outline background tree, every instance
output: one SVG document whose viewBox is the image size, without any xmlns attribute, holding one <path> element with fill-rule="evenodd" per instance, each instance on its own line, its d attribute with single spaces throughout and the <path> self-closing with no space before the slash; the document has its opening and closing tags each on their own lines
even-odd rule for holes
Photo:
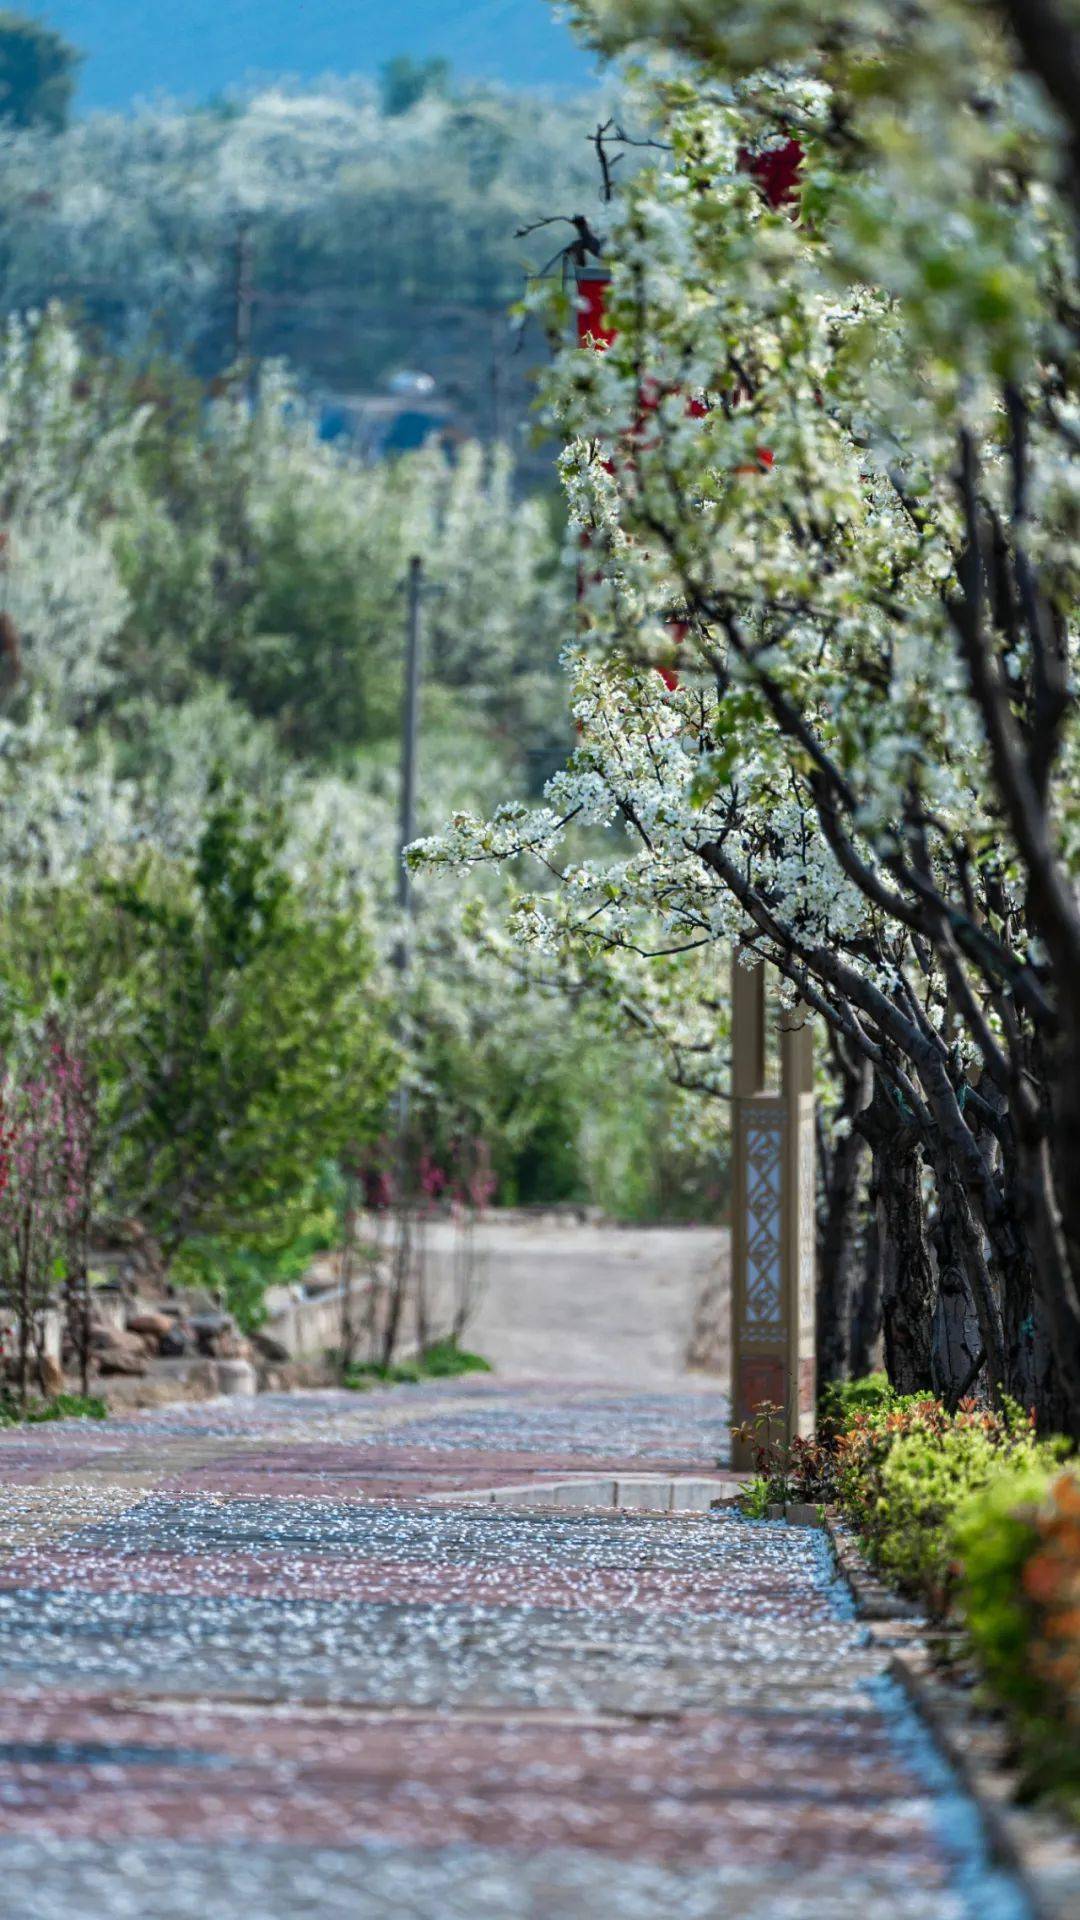
<svg viewBox="0 0 1080 1920">
<path fill-rule="evenodd" d="M 427 95 L 445 97 L 450 93 L 451 73 L 449 64 L 444 58 L 434 57 L 418 62 L 405 54 L 385 63 L 380 78 L 382 109 L 388 119 L 406 113 Z"/>
<path fill-rule="evenodd" d="M 11 10 L 0 11 L 0 119 L 18 128 L 41 128 L 55 135 L 67 125 L 81 55 L 56 32 Z"/>
</svg>

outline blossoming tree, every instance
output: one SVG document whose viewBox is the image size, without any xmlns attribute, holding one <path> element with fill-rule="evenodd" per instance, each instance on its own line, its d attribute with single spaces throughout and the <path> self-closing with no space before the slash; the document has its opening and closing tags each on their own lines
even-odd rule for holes
<svg viewBox="0 0 1080 1920">
<path fill-rule="evenodd" d="M 622 820 L 635 845 L 626 858 L 563 869 L 558 924 L 578 940 L 633 944 L 643 917 L 675 939 L 733 942 L 767 961 L 828 1027 L 863 1085 L 850 1117 L 874 1149 L 889 1367 L 901 1386 L 937 1385 L 956 1398 L 981 1378 L 1080 1432 L 1080 943 L 1074 542 L 1080 465 L 1075 396 L 1076 297 L 1068 140 L 1018 48 L 982 7 L 803 6 L 799 3 L 593 0 L 577 9 L 585 29 L 604 49 L 644 52 L 639 110 L 665 157 L 631 177 L 606 236 L 613 342 L 560 355 L 548 396 L 567 437 L 563 479 L 591 556 L 575 697 L 580 747 L 542 812 L 505 811 L 490 824 L 461 819 L 428 857 L 467 861 L 533 850 L 552 866 L 570 822 Z M 751 159 L 798 148 L 794 199 L 768 193 Z M 532 931 L 551 938 L 548 908 L 534 910 Z"/>
</svg>

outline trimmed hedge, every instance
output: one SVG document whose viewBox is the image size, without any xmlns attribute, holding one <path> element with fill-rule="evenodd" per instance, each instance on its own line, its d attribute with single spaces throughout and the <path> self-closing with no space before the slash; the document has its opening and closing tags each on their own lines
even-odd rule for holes
<svg viewBox="0 0 1080 1920">
<path fill-rule="evenodd" d="M 889 1395 L 872 1411 L 856 1410 L 836 1442 L 838 1499 L 874 1562 L 905 1591 L 917 1595 L 935 1614 L 945 1613 L 952 1600 L 959 1571 L 956 1555 L 955 1522 L 970 1497 L 1016 1469 L 1052 1470 L 1061 1455 L 1058 1443 L 1038 1441 L 1031 1419 L 1016 1406 L 995 1410 L 967 1404 L 951 1415 L 934 1399 Z"/>
<path fill-rule="evenodd" d="M 1080 1475 L 1074 1466 L 1050 1468 L 1040 1463 L 1017 1465 L 970 1498 L 956 1518 L 953 1534 L 960 1570 L 959 1605 L 977 1655 L 997 1696 L 1010 1710 L 1020 1738 L 1027 1789 L 1033 1794 L 1051 1793 L 1080 1820 Z"/>
<path fill-rule="evenodd" d="M 825 1432 L 832 1432 L 837 1500 L 871 1560 L 890 1579 L 940 1617 L 951 1610 L 959 1614 L 992 1690 L 1013 1718 L 1029 1793 L 1052 1795 L 1076 1817 L 1080 1817 L 1080 1471 L 1075 1463 L 1063 1464 L 1069 1443 L 1038 1440 L 1030 1418 L 1014 1405 L 996 1411 L 966 1403 L 953 1415 L 934 1399 L 898 1396 L 877 1376 L 834 1392 L 834 1403 L 823 1410 Z"/>
</svg>

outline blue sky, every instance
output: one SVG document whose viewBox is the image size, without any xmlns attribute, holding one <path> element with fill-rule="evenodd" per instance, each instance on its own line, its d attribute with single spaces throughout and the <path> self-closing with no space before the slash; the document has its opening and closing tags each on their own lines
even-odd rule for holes
<svg viewBox="0 0 1080 1920">
<path fill-rule="evenodd" d="M 289 74 L 311 79 L 329 71 L 373 73 L 394 54 L 445 55 L 463 76 L 501 79 L 509 83 L 563 88 L 587 81 L 590 65 L 545 0 L 389 0 L 39 0 L 24 7 L 60 31 L 87 54 L 78 101 L 79 107 L 127 108 L 136 98 L 168 93 L 189 101 L 203 100 L 252 78 Z"/>
</svg>

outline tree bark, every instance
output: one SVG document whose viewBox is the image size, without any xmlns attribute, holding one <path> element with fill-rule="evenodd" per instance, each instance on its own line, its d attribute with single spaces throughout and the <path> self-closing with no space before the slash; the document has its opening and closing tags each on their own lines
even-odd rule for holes
<svg viewBox="0 0 1080 1920">
<path fill-rule="evenodd" d="M 932 1331 L 932 1372 L 934 1391 L 953 1410 L 963 1396 L 972 1391 L 986 1361 L 974 1293 L 968 1273 L 963 1231 L 947 1192 L 939 1197 L 937 1215 L 930 1232 L 935 1261 L 937 1294 Z"/>
<path fill-rule="evenodd" d="M 853 1304 L 851 1328 L 850 1369 L 851 1377 L 858 1379 L 879 1370 L 882 1360 L 882 1320 L 880 1244 L 877 1219 L 877 1200 L 874 1165 L 872 1160 L 864 1199 L 862 1243 L 862 1269 Z"/>
<path fill-rule="evenodd" d="M 886 1368 L 891 1384 L 901 1394 L 933 1391 L 933 1322 L 936 1290 L 922 1191 L 922 1167 L 917 1130 L 905 1120 L 892 1091 L 877 1076 L 871 1105 L 859 1116 L 858 1124 L 872 1151 L 882 1319 Z"/>
<path fill-rule="evenodd" d="M 861 1197 L 861 1177 L 868 1144 L 855 1125 L 857 1114 L 871 1092 L 869 1067 L 854 1068 L 834 1041 L 831 1049 L 834 1067 L 841 1080 L 842 1094 L 838 1117 L 841 1124 L 827 1153 L 820 1156 L 825 1185 L 818 1243 L 817 1336 L 818 1380 L 822 1386 L 849 1378 L 853 1345 L 852 1319 L 859 1256 L 858 1227 Z"/>
<path fill-rule="evenodd" d="M 1049 1125 L 1039 1167 L 1028 1170 L 1026 1181 L 1032 1212 L 1038 1214 L 1033 1238 L 1043 1256 L 1039 1261 L 1039 1290 L 1047 1332 L 1054 1348 L 1062 1426 L 1075 1438 L 1080 1439 L 1080 1005 L 1073 987 L 1068 1007 L 1064 1008 L 1049 1067 Z"/>
</svg>

